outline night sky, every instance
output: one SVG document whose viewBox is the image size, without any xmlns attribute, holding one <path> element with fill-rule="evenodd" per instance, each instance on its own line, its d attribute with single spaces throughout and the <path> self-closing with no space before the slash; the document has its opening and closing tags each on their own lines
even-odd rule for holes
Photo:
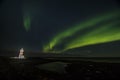
<svg viewBox="0 0 120 80">
<path fill-rule="evenodd" d="M 1 38 L 0 41 L 0 50 L 13 51 L 17 51 L 22 47 L 26 50 L 24 51 L 41 52 L 45 52 L 49 53 L 50 52 L 59 53 L 70 52 L 82 55 L 87 55 L 87 53 L 98 55 L 102 54 L 103 56 L 105 55 L 109 55 L 120 56 L 120 14 L 120 4 L 119 0 L 3 0 L 1 1 L 0 2 L 0 33 Z"/>
</svg>

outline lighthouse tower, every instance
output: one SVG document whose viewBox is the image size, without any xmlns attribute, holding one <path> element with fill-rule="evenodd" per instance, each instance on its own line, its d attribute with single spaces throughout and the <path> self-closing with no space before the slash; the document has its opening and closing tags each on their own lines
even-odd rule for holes
<svg viewBox="0 0 120 80">
<path fill-rule="evenodd" d="M 20 52 L 18 58 L 20 59 L 24 59 L 25 58 L 24 55 L 24 49 L 22 48 L 21 47 Z"/>
</svg>

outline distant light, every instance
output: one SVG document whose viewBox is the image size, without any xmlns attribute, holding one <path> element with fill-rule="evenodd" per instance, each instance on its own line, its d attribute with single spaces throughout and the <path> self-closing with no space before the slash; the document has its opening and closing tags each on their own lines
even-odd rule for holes
<svg viewBox="0 0 120 80">
<path fill-rule="evenodd" d="M 24 49 L 22 48 L 21 47 L 20 52 L 18 57 L 10 57 L 13 59 L 26 59 L 24 55 Z"/>
<path fill-rule="evenodd" d="M 22 48 L 21 47 L 20 52 L 18 58 L 20 59 L 24 59 L 25 58 L 24 55 L 24 49 Z"/>
</svg>

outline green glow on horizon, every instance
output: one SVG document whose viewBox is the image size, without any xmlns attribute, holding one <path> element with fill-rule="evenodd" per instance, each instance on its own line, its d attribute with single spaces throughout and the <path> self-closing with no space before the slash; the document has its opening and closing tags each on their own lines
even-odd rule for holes
<svg viewBox="0 0 120 80">
<path fill-rule="evenodd" d="M 27 16 L 24 16 L 24 27 L 27 32 L 28 30 L 29 32 L 30 28 L 31 19 L 29 15 L 25 15 Z"/>
<path fill-rule="evenodd" d="M 49 43 L 44 46 L 43 51 L 47 52 L 48 50 L 48 52 L 51 51 L 55 52 L 54 48 L 59 44 L 61 44 L 65 39 L 75 35 L 77 32 L 87 28 L 88 28 L 92 27 L 91 28 L 96 25 L 102 22 L 104 22 L 108 20 L 110 20 L 114 18 L 117 18 L 119 14 L 119 12 L 112 12 L 114 13 L 106 14 L 105 14 L 101 16 L 95 17 L 86 21 L 83 22 L 79 24 L 75 25 L 68 29 L 64 31 L 60 31 L 62 32 L 57 34 L 49 41 Z M 102 30 L 103 28 L 94 31 L 90 33 L 87 34 L 89 35 L 86 35 L 81 38 L 80 37 L 76 39 L 75 38 L 72 42 L 66 43 L 65 49 L 63 49 L 63 51 L 66 50 L 78 47 L 82 47 L 83 46 L 95 44 L 100 43 L 112 41 L 117 40 L 119 40 L 120 38 L 119 39 L 120 33 L 119 34 L 120 30 L 120 29 L 115 29 L 114 31 L 114 27 L 112 30 L 109 30 L 108 25 L 107 27 L 103 25 L 104 27 L 108 29 L 107 31 L 109 32 L 105 32 L 101 34 L 101 33 L 99 34 L 98 32 L 96 35 L 96 31 L 101 32 L 102 32 Z M 106 38 L 102 38 L 104 34 L 106 36 L 107 36 Z M 111 40 L 107 40 L 109 39 L 111 39 Z M 112 37 L 109 36 L 111 35 Z M 115 38 L 113 39 L 110 38 Z"/>
</svg>

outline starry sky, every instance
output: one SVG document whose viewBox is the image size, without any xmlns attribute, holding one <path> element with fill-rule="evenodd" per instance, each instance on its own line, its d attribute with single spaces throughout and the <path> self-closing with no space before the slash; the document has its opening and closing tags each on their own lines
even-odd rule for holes
<svg viewBox="0 0 120 80">
<path fill-rule="evenodd" d="M 115 53 L 120 56 L 120 50 L 119 52 L 120 46 L 120 15 L 119 17 L 120 11 L 120 4 L 119 0 L 1 0 L 0 3 L 0 22 L 1 20 L 0 27 L 0 37 L 1 35 L 0 44 L 0 50 L 7 50 L 16 51 L 20 49 L 22 46 L 26 51 L 39 52 L 52 52 L 57 53 L 66 52 L 70 52 L 78 54 L 86 55 L 89 53 L 91 53 L 99 55 L 102 53 L 102 55 L 109 55 L 109 52 L 112 56 L 114 52 Z"/>
</svg>

